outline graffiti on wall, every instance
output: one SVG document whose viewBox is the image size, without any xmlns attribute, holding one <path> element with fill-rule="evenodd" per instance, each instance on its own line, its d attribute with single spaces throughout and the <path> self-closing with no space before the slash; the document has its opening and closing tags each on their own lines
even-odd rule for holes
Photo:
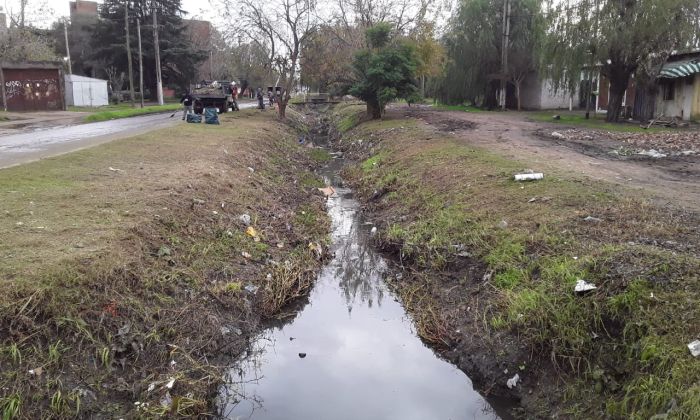
<svg viewBox="0 0 700 420">
<path fill-rule="evenodd" d="M 31 80 L 18 80 L 6 81 L 5 84 L 6 96 L 8 100 L 18 96 L 24 96 L 24 100 L 30 100 L 50 97 L 59 93 L 59 89 L 58 80 L 46 78 L 45 79 Z"/>
</svg>

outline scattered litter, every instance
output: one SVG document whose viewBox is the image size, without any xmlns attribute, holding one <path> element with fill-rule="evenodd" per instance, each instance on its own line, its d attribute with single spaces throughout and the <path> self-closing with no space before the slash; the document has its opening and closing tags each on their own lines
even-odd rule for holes
<svg viewBox="0 0 700 420">
<path fill-rule="evenodd" d="M 574 292 L 580 293 L 596 289 L 597 288 L 594 284 L 586 282 L 586 281 L 582 279 L 578 279 L 574 288 Z"/>
<path fill-rule="evenodd" d="M 295 337 L 289 337 L 289 341 L 292 341 L 296 339 Z"/>
<path fill-rule="evenodd" d="M 169 382 L 165 385 L 167 389 L 172 389 L 176 380 L 174 379 L 176 378 L 170 378 Z"/>
<path fill-rule="evenodd" d="M 252 173 L 256 172 L 255 171 L 255 169 L 251 167 L 246 168 Z"/>
<path fill-rule="evenodd" d="M 239 328 L 234 328 L 233 331 L 235 334 L 239 336 L 243 334 L 243 331 Z"/>
<path fill-rule="evenodd" d="M 256 238 L 258 237 L 258 233 L 254 227 L 250 226 L 246 229 L 246 234 L 251 237 Z"/>
<path fill-rule="evenodd" d="M 166 407 L 171 407 L 173 402 L 169 392 L 165 392 L 167 393 L 161 398 L 160 402 L 161 406 Z M 188 114 L 188 116 L 190 115 L 192 114 Z"/>
<path fill-rule="evenodd" d="M 696 340 L 688 344 L 688 347 L 693 357 L 696 357 L 700 356 L 700 340 Z"/>
<path fill-rule="evenodd" d="M 238 217 L 238 220 L 247 226 L 248 225 L 250 225 L 251 221 L 251 216 L 247 214 L 243 214 Z"/>
<path fill-rule="evenodd" d="M 520 379 L 519 374 L 516 373 L 512 378 L 508 379 L 506 384 L 509 389 L 511 389 L 517 386 L 517 384 Z"/>
<path fill-rule="evenodd" d="M 554 139 L 555 138 L 563 140 L 565 140 L 568 138 L 563 134 L 555 131 L 551 133 L 551 135 Z"/>
<path fill-rule="evenodd" d="M 37 377 L 41 376 L 43 372 L 43 368 L 41 367 L 37 367 L 39 368 L 32 369 L 28 371 L 29 374 L 33 376 L 37 376 Z"/>
<path fill-rule="evenodd" d="M 528 181 L 544 179 L 542 178 L 544 177 L 543 173 L 523 173 L 519 174 L 515 174 L 514 176 L 514 180 L 517 181 Z"/>
<path fill-rule="evenodd" d="M 599 218 L 590 216 L 588 216 L 583 219 L 585 222 L 589 222 L 598 223 L 602 222 L 603 220 Z"/>
<path fill-rule="evenodd" d="M 502 229 L 506 229 L 508 226 L 508 224 L 506 220 L 501 220 L 503 221 L 499 222 L 498 227 Z"/>
<path fill-rule="evenodd" d="M 322 245 L 318 244 L 319 243 L 310 242 L 308 246 L 308 248 L 316 253 L 318 259 L 319 258 L 320 259 L 323 253 L 323 250 Z"/>
<path fill-rule="evenodd" d="M 224 326 L 223 325 L 220 329 L 221 333 L 223 336 L 228 335 L 231 331 L 230 329 Z"/>
<path fill-rule="evenodd" d="M 219 214 L 218 211 L 212 211 L 213 216 L 214 215 L 218 215 Z"/>
<path fill-rule="evenodd" d="M 247 284 L 243 289 L 252 294 L 256 294 L 260 287 L 252 284 Z"/>
<path fill-rule="evenodd" d="M 276 244 L 277 248 L 281 249 L 284 248 L 284 243 L 280 242 Z"/>
<path fill-rule="evenodd" d="M 196 204 L 200 205 L 205 204 L 205 201 L 201 199 L 195 198 L 193 198 L 193 203 Z"/>
<path fill-rule="evenodd" d="M 18 226 L 22 226 L 25 224 L 22 222 L 18 222 L 14 225 Z"/>
<path fill-rule="evenodd" d="M 253 258 L 251 257 L 253 256 L 249 253 L 245 251 L 242 251 L 241 254 L 244 258 L 249 259 Z"/>
<path fill-rule="evenodd" d="M 482 280 L 482 281 L 486 282 L 490 281 L 493 275 L 493 271 L 488 271 L 483 275 Z"/>
<path fill-rule="evenodd" d="M 226 233 L 227 236 L 229 237 L 233 237 L 233 232 L 231 230 L 227 230 Z"/>
<path fill-rule="evenodd" d="M 109 167 L 108 169 L 113 172 L 123 172 L 123 170 L 117 168 Z"/>
<path fill-rule="evenodd" d="M 148 385 L 147 392 L 152 392 L 154 389 L 155 391 L 156 383 L 152 383 Z"/>
<path fill-rule="evenodd" d="M 472 257 L 472 254 L 470 252 L 466 251 L 463 251 L 459 253 L 456 255 L 463 258 L 467 258 Z"/>
<path fill-rule="evenodd" d="M 554 120 L 560 120 L 561 118 L 561 116 L 559 115 L 553 115 L 552 118 Z"/>
<path fill-rule="evenodd" d="M 307 354 L 302 352 L 301 352 L 297 354 L 299 355 L 298 356 L 301 358 L 305 358 Z"/>
<path fill-rule="evenodd" d="M 370 232 L 372 235 L 376 235 L 377 231 L 378 230 L 376 226 L 373 226 Z"/>
<path fill-rule="evenodd" d="M 638 155 L 642 155 L 647 156 L 654 158 L 662 158 L 667 157 L 667 154 L 661 152 L 654 149 L 649 149 L 651 150 L 643 150 L 637 153 Z"/>
<path fill-rule="evenodd" d="M 536 201 L 546 202 L 550 201 L 552 198 L 547 196 L 541 197 L 536 196 L 529 199 L 528 202 L 529 203 L 538 202 Z"/>
<path fill-rule="evenodd" d="M 319 191 L 325 195 L 323 196 L 329 197 L 333 195 L 336 191 L 333 186 L 330 186 L 330 185 L 323 188 L 318 188 Z"/>
</svg>

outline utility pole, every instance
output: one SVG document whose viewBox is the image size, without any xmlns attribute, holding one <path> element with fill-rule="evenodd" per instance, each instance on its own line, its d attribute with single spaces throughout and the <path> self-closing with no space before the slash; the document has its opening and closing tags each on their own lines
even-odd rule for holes
<svg viewBox="0 0 700 420">
<path fill-rule="evenodd" d="M 509 42 L 510 20 L 510 0 L 504 0 L 503 19 L 503 30 L 502 49 L 501 66 L 500 91 L 499 100 L 502 110 L 506 111 L 506 102 L 507 94 L 506 96 L 507 84 L 508 62 L 508 48 Z"/>
<path fill-rule="evenodd" d="M 130 91 L 130 98 L 132 107 L 135 107 L 135 101 L 134 99 L 135 95 L 133 79 L 133 66 L 130 45 L 129 19 L 128 6 L 129 8 L 129 1 L 127 0 L 125 3 L 125 27 L 126 41 L 126 45 L 128 64 L 129 83 Z"/>
<path fill-rule="evenodd" d="M 590 52 L 591 56 L 589 64 L 590 65 L 589 70 L 587 95 L 586 100 L 586 108 L 585 119 L 590 119 L 591 98 L 593 89 L 593 78 L 595 66 L 595 58 L 597 41 L 598 31 L 598 1 L 596 0 L 594 4 L 594 22 L 592 34 L 590 38 L 591 46 L 591 50 Z M 598 85 L 600 85 L 600 80 L 598 80 Z M 595 109 L 594 114 L 598 111 Z"/>
<path fill-rule="evenodd" d="M 158 29 L 157 16 L 157 10 L 155 0 L 153 0 L 152 3 L 153 27 L 154 47 L 155 53 L 156 69 L 157 91 L 157 97 L 159 106 L 164 104 L 163 97 L 161 66 L 159 47 Z"/>
<path fill-rule="evenodd" d="M 143 108 L 144 106 L 144 95 L 143 72 L 143 60 L 142 47 L 141 36 L 140 23 L 140 19 L 137 19 L 137 32 L 138 42 L 139 64 L 139 81 L 140 103 L 140 107 Z"/>
<path fill-rule="evenodd" d="M 64 31 L 66 50 L 67 58 L 68 70 L 68 74 L 72 74 L 72 67 L 70 53 L 68 35 L 67 27 L 68 23 L 68 19 L 64 19 Z"/>
</svg>

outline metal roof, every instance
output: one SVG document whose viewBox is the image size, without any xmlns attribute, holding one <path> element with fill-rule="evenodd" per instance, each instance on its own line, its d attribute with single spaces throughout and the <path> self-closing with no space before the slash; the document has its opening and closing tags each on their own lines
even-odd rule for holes
<svg viewBox="0 0 700 420">
<path fill-rule="evenodd" d="M 670 62 L 664 64 L 659 75 L 660 78 L 676 78 L 687 77 L 700 72 L 700 65 L 698 57 L 693 59 Z"/>
</svg>

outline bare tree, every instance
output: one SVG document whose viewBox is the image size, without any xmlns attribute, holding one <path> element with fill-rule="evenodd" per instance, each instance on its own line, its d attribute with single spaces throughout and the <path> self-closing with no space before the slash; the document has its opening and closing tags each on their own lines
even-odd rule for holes
<svg viewBox="0 0 700 420">
<path fill-rule="evenodd" d="M 240 15 L 243 31 L 252 41 L 261 45 L 270 54 L 268 58 L 270 69 L 275 71 L 279 76 L 278 86 L 282 88 L 279 94 L 275 90 L 273 94 L 278 105 L 278 115 L 281 119 L 286 117 L 286 108 L 296 81 L 301 47 L 316 28 L 315 0 L 244 0 L 241 4 L 242 9 Z"/>
</svg>

